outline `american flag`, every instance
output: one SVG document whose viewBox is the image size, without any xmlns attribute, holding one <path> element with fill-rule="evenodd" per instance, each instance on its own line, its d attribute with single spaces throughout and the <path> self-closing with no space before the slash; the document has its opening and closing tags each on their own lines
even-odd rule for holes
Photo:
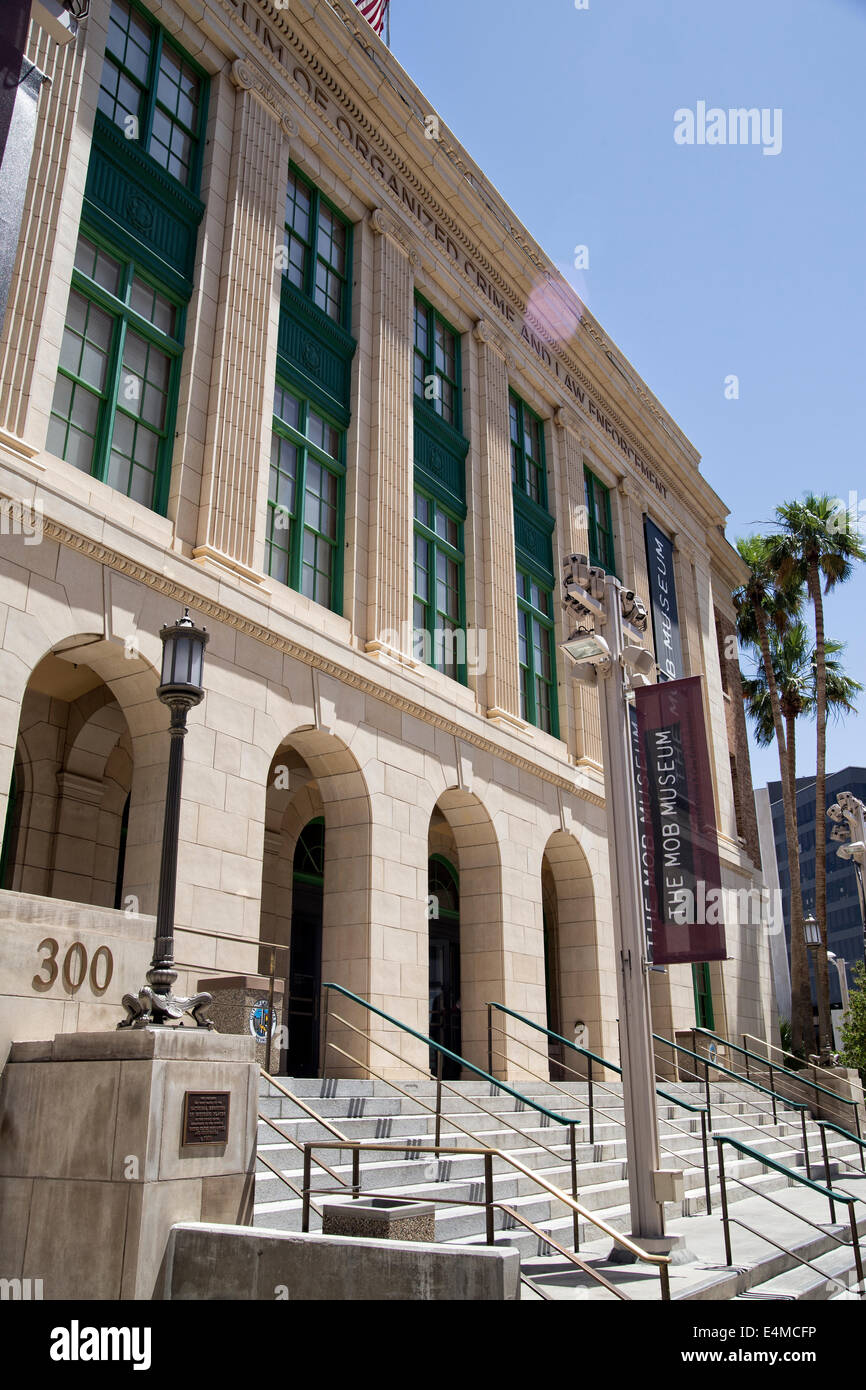
<svg viewBox="0 0 866 1390">
<path fill-rule="evenodd" d="M 355 0 L 356 6 L 378 34 L 382 35 L 389 0 Z"/>
</svg>

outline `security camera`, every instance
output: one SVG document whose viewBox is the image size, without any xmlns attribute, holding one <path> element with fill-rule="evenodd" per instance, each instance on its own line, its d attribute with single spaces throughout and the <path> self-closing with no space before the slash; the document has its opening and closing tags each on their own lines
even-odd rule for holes
<svg viewBox="0 0 866 1390">
<path fill-rule="evenodd" d="M 646 630 L 648 619 L 646 606 L 640 597 L 633 590 L 622 590 L 621 595 L 621 602 L 623 618 L 638 630 L 642 632 Z"/>
<path fill-rule="evenodd" d="M 563 557 L 563 581 L 565 586 L 573 585 L 588 590 L 590 582 L 590 569 L 588 556 L 581 554 L 573 554 Z"/>
<path fill-rule="evenodd" d="M 622 662 L 630 670 L 644 677 L 649 677 L 656 669 L 656 663 L 653 654 L 644 648 L 633 645 L 626 645 L 622 651 Z"/>
</svg>

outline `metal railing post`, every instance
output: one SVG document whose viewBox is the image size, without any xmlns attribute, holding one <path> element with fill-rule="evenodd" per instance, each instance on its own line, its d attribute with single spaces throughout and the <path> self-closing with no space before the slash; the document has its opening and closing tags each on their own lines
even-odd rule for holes
<svg viewBox="0 0 866 1390">
<path fill-rule="evenodd" d="M 588 1060 L 588 1093 L 589 1115 L 589 1139 L 590 1143 L 594 1143 L 594 1100 L 593 1077 L 593 1061 L 591 1057 Z"/>
<path fill-rule="evenodd" d="M 826 1132 L 824 1128 L 819 1125 L 819 1130 L 821 1139 L 824 1168 L 824 1180 L 828 1188 L 832 1189 L 832 1183 L 829 1168 L 829 1158 L 827 1145 Z M 830 1198 L 830 1215 L 831 1223 L 835 1224 L 835 1204 L 832 1198 Z"/>
<path fill-rule="evenodd" d="M 661 1297 L 662 1301 L 670 1301 L 671 1297 L 670 1290 L 670 1286 L 669 1269 L 667 1264 L 663 1264 L 659 1266 L 659 1274 L 661 1286 Z"/>
<path fill-rule="evenodd" d="M 575 1124 L 571 1123 L 570 1128 L 570 1151 L 572 1194 L 574 1201 L 578 1202 L 578 1180 L 576 1138 Z M 577 1211 L 572 1210 L 573 1224 L 574 1247 L 575 1253 L 579 1248 L 579 1217 Z"/>
<path fill-rule="evenodd" d="M 489 1074 L 493 1075 L 493 1037 L 492 1014 L 492 1004 L 487 1003 L 487 1055 L 488 1065 L 487 1069 Z"/>
<path fill-rule="evenodd" d="M 324 1016 L 322 1042 L 322 1078 L 326 1079 L 327 1075 L 328 1055 L 328 1027 L 330 1012 L 330 994 L 323 991 L 324 1003 Z"/>
<path fill-rule="evenodd" d="M 722 1217 L 724 1236 L 726 1265 L 730 1267 L 733 1263 L 732 1256 L 726 1188 L 725 1172 L 722 1141 L 716 1139 L 722 1210 Z"/>
<path fill-rule="evenodd" d="M 435 1135 L 435 1144 L 438 1150 L 440 1145 L 441 1137 L 441 1111 L 443 1068 L 443 1055 L 441 1051 L 437 1053 L 437 1066 L 436 1073 L 437 1077 L 436 1094 Z"/>
<path fill-rule="evenodd" d="M 485 1208 L 486 1224 L 486 1243 L 492 1246 L 495 1242 L 495 1234 L 493 1202 L 494 1198 L 493 1185 L 493 1154 L 485 1151 L 484 1158 Z"/>
<path fill-rule="evenodd" d="M 858 1229 L 854 1203 L 848 1203 L 849 1218 L 858 1282 L 858 1284 L 862 1286 L 864 1276 L 859 1238 L 859 1233 Z"/>
<path fill-rule="evenodd" d="M 804 1107 L 800 1112 L 801 1120 L 801 1126 L 804 1149 L 804 1153 L 806 1172 L 807 1177 L 811 1179 L 811 1171 L 806 1122 L 806 1111 Z"/>
<path fill-rule="evenodd" d="M 701 1112 L 701 1125 L 703 1160 L 707 1214 L 712 1214 L 710 1170 L 709 1164 L 708 1149 L 707 1116 L 705 1112 Z"/>
<path fill-rule="evenodd" d="M 273 1027 L 274 987 L 276 963 L 276 950 L 272 946 L 270 956 L 268 1011 L 266 1029 L 265 1062 L 265 1070 L 270 1076 L 271 1072 L 271 1050 Z"/>
<path fill-rule="evenodd" d="M 352 1199 L 355 1200 L 360 1197 L 360 1149 L 356 1145 L 352 1151 Z"/>
<path fill-rule="evenodd" d="M 773 1068 L 772 1063 L 769 1063 L 769 1088 L 772 1094 L 772 1109 L 774 1126 L 778 1124 L 777 1105 L 774 1083 Z"/>
<path fill-rule="evenodd" d="M 709 1064 L 708 1059 L 705 1059 L 705 1095 L 707 1108 L 708 1122 L 712 1128 L 712 1104 L 709 1075 Z"/>
<path fill-rule="evenodd" d="M 310 1195 L 312 1146 L 308 1141 L 304 1146 L 302 1189 L 302 1233 L 309 1233 Z"/>
<path fill-rule="evenodd" d="M 746 1047 L 746 1041 L 747 1035 L 742 1035 L 743 1039 L 745 1060 L 746 1075 L 747 1079 L 750 1079 L 749 1063 L 749 1055 L 748 1050 Z"/>
</svg>

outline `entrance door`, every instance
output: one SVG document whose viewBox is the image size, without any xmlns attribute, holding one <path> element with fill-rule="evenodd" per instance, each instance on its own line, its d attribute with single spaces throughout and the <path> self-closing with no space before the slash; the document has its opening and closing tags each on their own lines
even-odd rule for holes
<svg viewBox="0 0 866 1390">
<path fill-rule="evenodd" d="M 429 1037 L 456 1054 L 462 1054 L 462 1037 L 460 985 L 459 892 L 456 871 L 439 855 L 432 857 L 429 863 L 429 891 L 433 905 L 433 913 L 429 922 L 429 970 L 430 1012 Z M 443 1060 L 443 1078 L 459 1079 L 461 1067 L 446 1056 Z M 431 1071 L 436 1073 L 438 1053 L 431 1049 L 430 1061 Z"/>
<path fill-rule="evenodd" d="M 309 823 L 299 838 L 294 858 L 291 938 L 287 1009 L 288 1043 L 286 1054 L 286 1074 L 295 1077 L 310 1077 L 319 1075 L 319 1050 L 323 907 L 324 821 L 318 820 Z"/>
</svg>

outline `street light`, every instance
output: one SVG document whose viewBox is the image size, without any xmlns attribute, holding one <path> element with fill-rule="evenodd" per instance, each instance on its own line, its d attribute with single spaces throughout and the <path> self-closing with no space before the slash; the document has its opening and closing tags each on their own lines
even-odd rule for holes
<svg viewBox="0 0 866 1390">
<path fill-rule="evenodd" d="M 173 624 L 164 626 L 160 632 L 163 649 L 161 682 L 156 695 L 171 710 L 169 764 L 166 794 L 154 955 L 146 977 L 148 982 L 137 995 L 127 994 L 122 999 L 128 1017 L 118 1024 L 118 1028 L 140 1028 L 167 1024 L 189 1012 L 199 1028 L 212 1029 L 213 1025 L 204 1012 L 212 1002 L 211 994 L 202 993 L 187 998 L 174 996 L 171 990 L 178 976 L 174 966 L 174 919 L 183 761 L 183 743 L 187 730 L 187 713 L 204 699 L 202 680 L 205 647 L 210 639 L 207 630 L 196 628 L 186 608 L 183 618 Z"/>
<path fill-rule="evenodd" d="M 629 1193 L 633 1236 L 654 1252 L 669 1251 L 676 1239 L 665 1236 L 655 1077 L 640 872 L 640 860 L 628 696 L 635 683 L 647 683 L 656 662 L 640 644 L 648 623 L 646 606 L 614 576 L 590 564 L 586 555 L 569 555 L 563 561 L 563 605 L 575 627 L 561 650 L 576 664 L 575 677 L 583 683 L 598 684 L 602 722 L 604 777 L 615 942 L 619 963 L 617 975 Z"/>
<path fill-rule="evenodd" d="M 808 913 L 803 920 L 803 928 L 807 949 L 817 953 L 821 946 L 821 932 L 819 923 L 812 913 Z"/>
</svg>

